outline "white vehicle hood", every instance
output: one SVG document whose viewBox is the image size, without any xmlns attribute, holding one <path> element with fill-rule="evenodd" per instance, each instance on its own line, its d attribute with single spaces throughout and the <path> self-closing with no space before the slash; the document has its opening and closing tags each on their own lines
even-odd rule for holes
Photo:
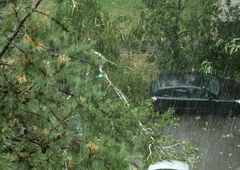
<svg viewBox="0 0 240 170">
<path fill-rule="evenodd" d="M 189 166 L 186 163 L 174 160 L 170 161 L 166 161 L 158 162 L 154 164 L 149 166 L 148 170 L 159 170 L 163 169 L 166 170 L 164 169 L 175 170 L 190 170 Z"/>
</svg>

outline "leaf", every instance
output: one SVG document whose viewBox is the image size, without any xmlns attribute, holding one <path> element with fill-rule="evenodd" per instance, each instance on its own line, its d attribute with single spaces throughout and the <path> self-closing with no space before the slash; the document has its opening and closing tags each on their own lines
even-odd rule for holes
<svg viewBox="0 0 240 170">
<path fill-rule="evenodd" d="M 225 41 L 223 39 L 219 39 L 216 44 L 217 48 L 218 47 L 223 44 L 225 44 Z"/>
</svg>

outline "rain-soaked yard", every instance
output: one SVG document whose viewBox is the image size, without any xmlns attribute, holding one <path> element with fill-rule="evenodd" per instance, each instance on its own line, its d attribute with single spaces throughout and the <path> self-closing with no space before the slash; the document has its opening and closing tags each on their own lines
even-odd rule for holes
<svg viewBox="0 0 240 170">
<path fill-rule="evenodd" d="M 180 115 L 179 125 L 170 127 L 166 132 L 167 133 L 173 135 L 174 138 L 186 141 L 189 141 L 191 145 L 198 148 L 201 155 L 201 159 L 197 164 L 196 170 L 240 170 L 240 153 L 240 116 L 230 117 L 226 117 L 214 115 L 206 115 L 186 114 L 184 115 Z"/>
</svg>

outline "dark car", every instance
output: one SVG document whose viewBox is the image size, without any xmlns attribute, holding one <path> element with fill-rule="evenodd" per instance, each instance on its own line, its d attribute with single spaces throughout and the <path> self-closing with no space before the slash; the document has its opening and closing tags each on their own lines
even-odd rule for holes
<svg viewBox="0 0 240 170">
<path fill-rule="evenodd" d="M 158 79 L 152 82 L 150 92 L 151 100 L 156 111 L 165 112 L 170 107 L 174 108 L 176 112 L 190 112 L 194 113 L 198 112 L 205 113 L 218 113 L 224 115 L 233 115 L 239 113 L 240 100 L 240 85 L 237 81 L 226 79 L 216 77 L 208 74 L 195 72 L 191 72 L 185 73 L 180 72 L 176 73 L 163 74 L 159 75 Z"/>
</svg>

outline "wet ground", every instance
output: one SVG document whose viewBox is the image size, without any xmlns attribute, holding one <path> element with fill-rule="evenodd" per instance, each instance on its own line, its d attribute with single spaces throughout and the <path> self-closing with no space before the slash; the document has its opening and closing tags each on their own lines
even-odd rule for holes
<svg viewBox="0 0 240 170">
<path fill-rule="evenodd" d="M 195 170 L 240 170 L 240 153 L 240 116 L 231 117 L 227 117 L 212 115 L 193 115 L 190 114 L 186 115 L 180 115 L 180 125 L 168 129 L 167 133 L 171 134 L 176 139 L 184 140 L 185 141 L 189 141 L 192 146 L 199 148 L 199 152 L 201 156 L 200 161 L 199 161 Z"/>
</svg>

